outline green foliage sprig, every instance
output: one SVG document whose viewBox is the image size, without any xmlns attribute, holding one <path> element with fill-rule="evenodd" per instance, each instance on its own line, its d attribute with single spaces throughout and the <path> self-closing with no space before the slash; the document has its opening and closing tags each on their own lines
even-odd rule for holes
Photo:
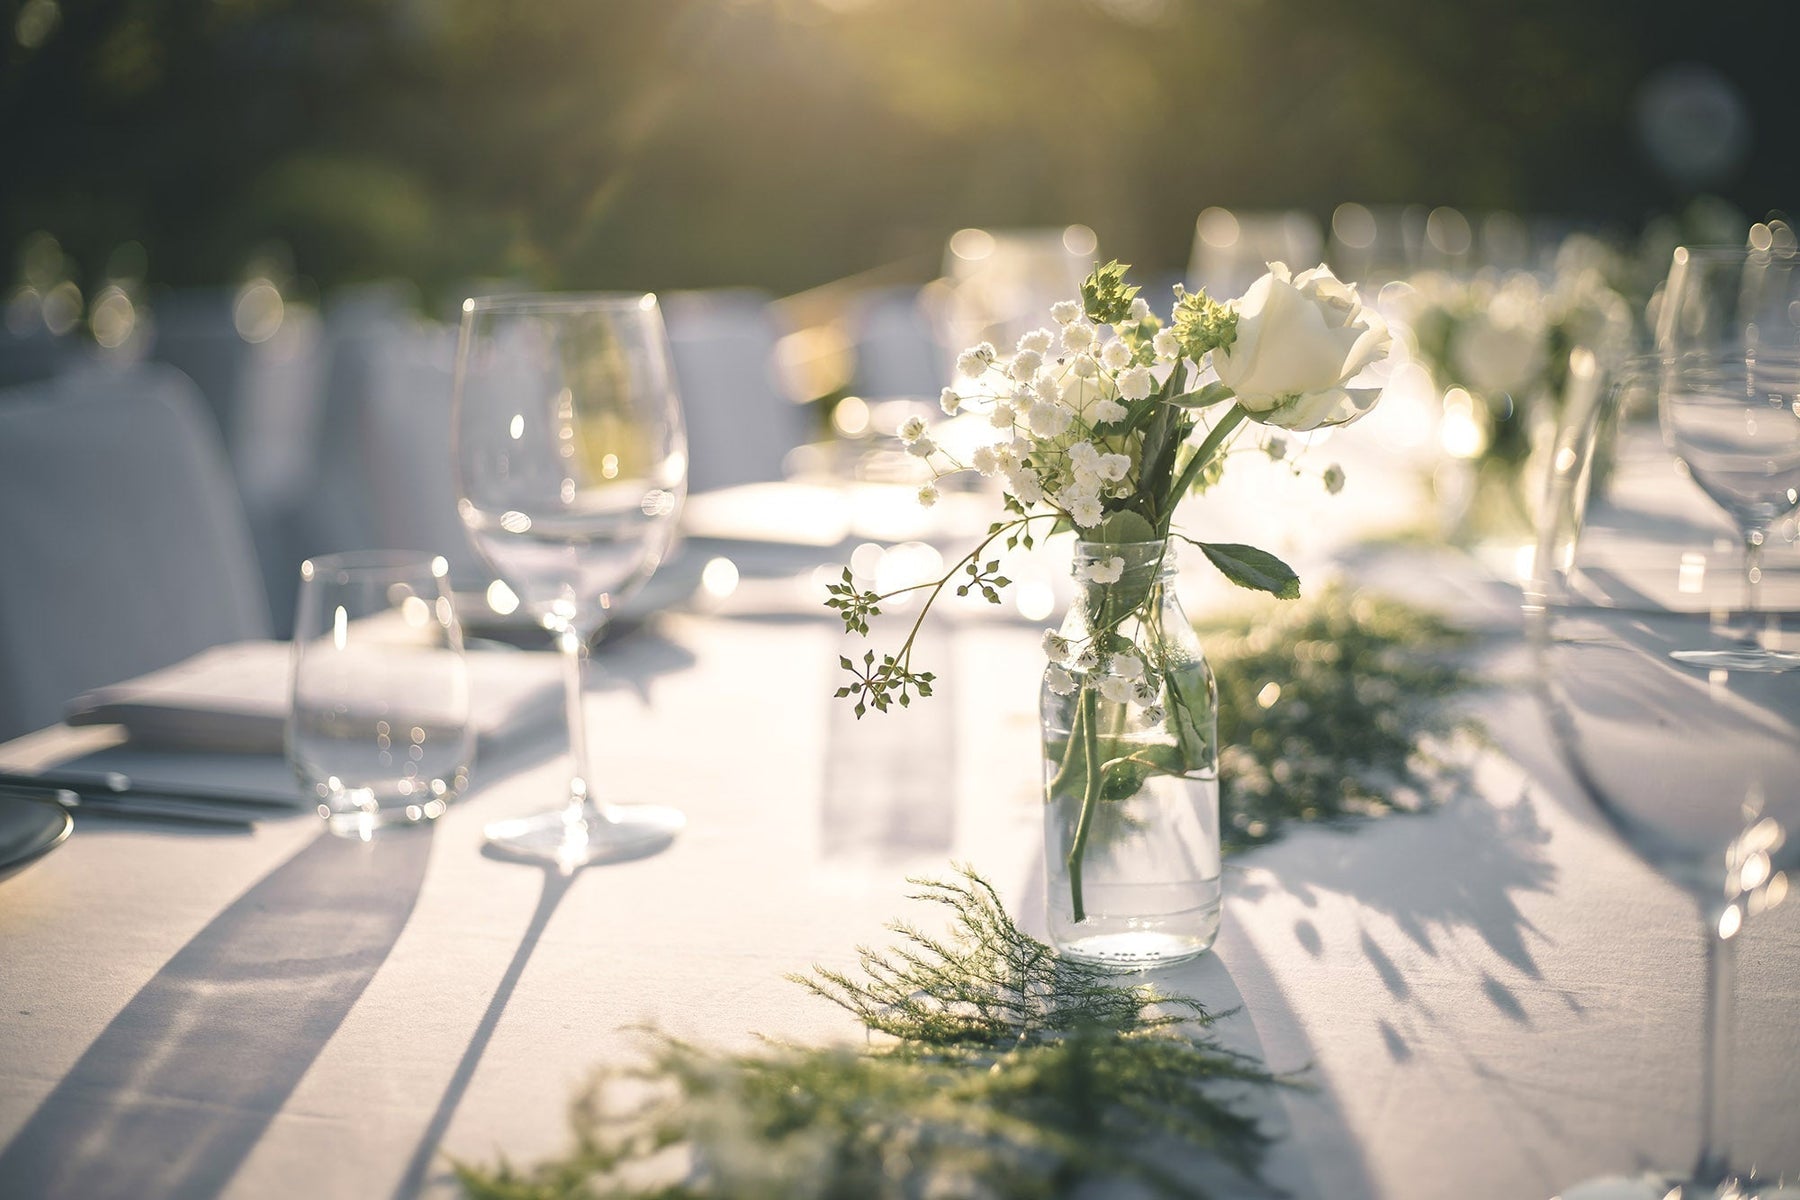
<svg viewBox="0 0 1800 1200">
<path fill-rule="evenodd" d="M 1244 1088 L 1290 1084 L 1206 1032 L 1214 1018 L 1196 1003 L 1119 981 L 1102 968 L 1063 960 L 1011 922 L 992 887 L 966 867 L 948 881 L 919 880 L 918 898 L 949 909 L 950 931 L 940 939 L 902 922 L 889 927 L 901 940 L 887 951 L 861 950 L 864 979 L 820 969 L 795 981 L 851 1012 L 878 1040 L 863 1048 L 774 1047 L 743 1054 L 715 1054 L 675 1040 L 659 1039 L 641 1070 L 602 1074 L 571 1109 L 576 1145 L 565 1157 L 533 1168 L 457 1166 L 458 1179 L 474 1200 L 708 1200 L 881 1199 L 924 1196 L 979 1196 L 1007 1200 L 1048 1200 L 1096 1183 L 1129 1181 L 1150 1197 L 1205 1197 L 1193 1171 L 1197 1163 L 1227 1164 L 1250 1187 L 1268 1139 L 1241 1104 Z M 644 1170 L 670 1151 L 686 1151 L 690 1166 L 673 1181 L 643 1183 Z"/>
<path fill-rule="evenodd" d="M 1479 722 L 1446 701 L 1479 685 L 1460 655 L 1474 639 L 1441 618 L 1403 602 L 1334 585 L 1303 605 L 1268 605 L 1202 632 L 1219 691 L 1223 833 L 1226 850 L 1240 850 L 1276 839 L 1291 821 L 1328 821 L 1421 808 L 1456 779 L 1455 765 L 1435 750 L 1458 737 L 1482 737 Z"/>
</svg>

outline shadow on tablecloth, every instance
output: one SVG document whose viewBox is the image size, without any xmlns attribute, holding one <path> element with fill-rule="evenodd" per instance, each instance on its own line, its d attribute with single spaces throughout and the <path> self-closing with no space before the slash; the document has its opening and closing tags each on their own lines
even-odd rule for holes
<svg viewBox="0 0 1800 1200">
<path fill-rule="evenodd" d="M 0 1154 L 0 1178 L 8 1194 L 55 1200 L 206 1198 L 221 1193 L 388 956 L 413 910 L 429 858 L 433 831 L 427 826 L 364 844 L 323 833 L 240 897 L 195 936 L 125 1006 Z"/>
</svg>

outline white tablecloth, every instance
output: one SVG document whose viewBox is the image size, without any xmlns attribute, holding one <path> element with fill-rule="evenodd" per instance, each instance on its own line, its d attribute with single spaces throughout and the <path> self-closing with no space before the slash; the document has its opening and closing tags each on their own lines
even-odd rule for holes
<svg viewBox="0 0 1800 1200">
<path fill-rule="evenodd" d="M 474 793 L 433 827 L 357 844 L 330 838 L 305 817 L 228 835 L 92 820 L 44 861 L 0 886 L 0 1196 L 311 1197 L 450 1193 L 443 1157 L 532 1159 L 564 1145 L 564 1107 L 591 1067 L 633 1055 L 643 1023 L 710 1045 L 749 1047 L 755 1034 L 805 1042 L 861 1036 L 852 1019 L 782 977 L 815 963 L 846 968 L 905 906 L 906 876 L 966 859 L 999 883 L 1029 928 L 1040 904 L 1036 629 L 972 620 L 941 630 L 926 647 L 946 685 L 936 700 L 898 717 L 857 722 L 832 694 L 843 636 L 823 619 L 679 616 L 604 648 L 588 720 L 611 795 L 679 805 L 692 824 L 668 852 L 563 878 L 482 855 L 482 825 L 553 804 L 565 766 L 556 732 L 504 747 L 480 766 Z M 1156 980 L 1235 1014 L 1221 1027 L 1232 1041 L 1316 1085 L 1259 1100 L 1273 1133 L 1268 1178 L 1298 1197 L 1539 1197 L 1601 1171 L 1688 1163 L 1696 1141 L 1702 958 L 1698 919 L 1686 897 L 1631 856 L 1575 796 L 1524 693 L 1501 686 L 1475 701 L 1505 750 L 1480 755 L 1472 789 L 1441 810 L 1345 830 L 1304 829 L 1228 865 L 1225 924 L 1216 952 Z M 1800 1172 L 1800 903 L 1755 919 L 1740 937 L 1741 999 L 1734 1091 L 1740 1160 L 1770 1173 Z M 0 765 L 41 765 L 73 754 L 93 732 L 59 729 L 0 748 Z M 1496 679 L 1523 671 L 1517 645 L 1502 637 L 1485 662 Z M 517 654 L 517 670 L 555 671 L 544 655 Z M 245 776 L 278 777 L 279 763 L 249 760 Z"/>
</svg>

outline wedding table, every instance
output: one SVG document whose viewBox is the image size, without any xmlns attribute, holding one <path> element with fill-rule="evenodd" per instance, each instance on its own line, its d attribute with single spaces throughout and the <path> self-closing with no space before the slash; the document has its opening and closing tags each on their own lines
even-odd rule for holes
<svg viewBox="0 0 1800 1200">
<path fill-rule="evenodd" d="M 690 826 L 666 852 L 565 876 L 483 855 L 482 825 L 552 804 L 566 768 L 554 720 L 489 745 L 470 795 L 431 826 L 342 841 L 305 815 L 230 834 L 127 821 L 81 820 L 68 844 L 0 887 L 0 1197 L 266 1197 L 454 1195 L 447 1159 L 531 1161 L 565 1145 L 564 1107 L 595 1066 L 631 1061 L 653 1028 L 712 1047 L 749 1048 L 758 1035 L 801 1043 L 861 1038 L 853 1019 L 783 977 L 816 964 L 854 970 L 858 944 L 884 944 L 883 923 L 909 915 L 906 877 L 969 862 L 996 882 L 1026 929 L 1039 928 L 1042 887 L 1036 706 L 1041 624 L 971 617 L 935 624 L 922 653 L 939 673 L 939 696 L 904 713 L 859 721 L 832 694 L 846 635 L 812 598 L 751 602 L 698 603 L 601 647 L 588 712 L 607 794 L 680 807 Z M 1689 1160 L 1697 1135 L 1702 982 L 1701 938 L 1690 900 L 1611 837 L 1558 764 L 1522 678 L 1527 664 L 1501 589 L 1468 571 L 1468 587 L 1447 583 L 1440 555 L 1428 599 L 1460 604 L 1487 632 L 1475 657 L 1490 687 L 1467 701 L 1496 743 L 1472 754 L 1468 786 L 1439 809 L 1341 828 L 1303 828 L 1228 863 L 1223 931 L 1214 953 L 1151 979 L 1230 1015 L 1218 1027 L 1230 1043 L 1313 1085 L 1251 1097 L 1273 1141 L 1266 1177 L 1295 1197 L 1544 1197 L 1592 1175 Z M 1800 903 L 1755 918 L 1741 934 L 1736 1075 L 1737 1159 L 1771 1175 L 1800 1173 Z M 280 787 L 285 768 L 271 756 L 166 756 L 115 745 L 107 728 L 56 727 L 0 747 L 0 769 L 98 761 L 148 774 Z M 502 671 L 556 675 L 550 654 L 490 651 Z"/>
</svg>

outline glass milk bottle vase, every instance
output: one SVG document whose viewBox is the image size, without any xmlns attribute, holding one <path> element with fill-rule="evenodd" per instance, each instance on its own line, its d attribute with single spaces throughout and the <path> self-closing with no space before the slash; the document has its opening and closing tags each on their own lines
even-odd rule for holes
<svg viewBox="0 0 1800 1200">
<path fill-rule="evenodd" d="M 1048 924 L 1053 944 L 1064 957 L 1133 971 L 1191 959 L 1210 947 L 1218 931 L 1221 898 L 1216 682 L 1173 588 L 1174 556 L 1166 541 L 1113 544 L 1079 542 L 1075 554 L 1076 598 L 1059 633 L 1046 639 L 1051 661 L 1045 670 L 1040 707 L 1047 790 L 1044 826 Z"/>
</svg>

